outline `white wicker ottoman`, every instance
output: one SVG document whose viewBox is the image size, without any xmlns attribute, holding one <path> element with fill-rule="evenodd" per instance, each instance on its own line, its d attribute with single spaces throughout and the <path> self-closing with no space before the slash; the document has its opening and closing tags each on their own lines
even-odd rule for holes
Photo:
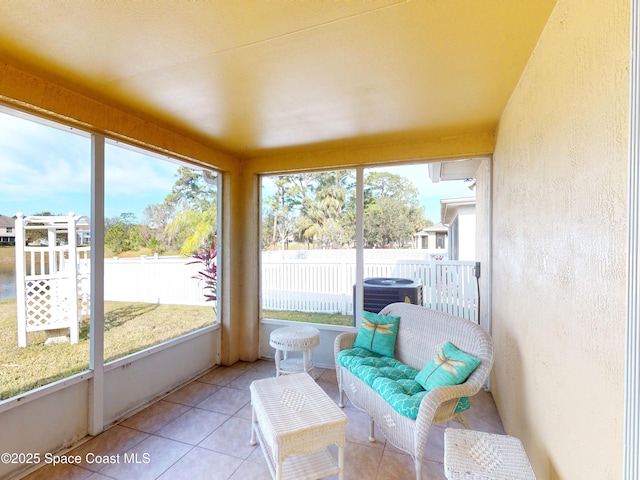
<svg viewBox="0 0 640 480">
<path fill-rule="evenodd" d="M 250 387 L 252 408 L 252 421 L 251 444 L 256 445 L 256 436 L 259 441 L 271 473 L 274 479 L 313 480 L 337 473 L 342 480 L 344 472 L 344 452 L 347 417 L 307 373 L 299 373 L 253 381 Z M 332 444 L 336 444 L 338 448 L 338 462 L 327 448 Z"/>
<path fill-rule="evenodd" d="M 501 480 L 535 480 L 535 476 L 527 457 L 521 441 L 513 436 L 492 434 L 470 430 L 447 428 L 445 432 L 445 437 L 444 469 L 446 478 L 450 480 L 456 479 Z"/>
<path fill-rule="evenodd" d="M 270 346 L 275 349 L 276 376 L 292 373 L 302 372 L 311 373 L 313 369 L 312 352 L 312 348 L 320 344 L 320 331 L 316 328 L 302 325 L 278 328 L 270 333 Z M 288 358 L 288 352 L 293 352 L 295 351 L 302 351 L 302 358 Z"/>
</svg>

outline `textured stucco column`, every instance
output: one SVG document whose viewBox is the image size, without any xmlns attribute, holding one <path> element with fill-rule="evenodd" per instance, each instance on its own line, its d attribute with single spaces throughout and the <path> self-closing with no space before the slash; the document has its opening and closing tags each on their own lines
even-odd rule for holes
<svg viewBox="0 0 640 480">
<path fill-rule="evenodd" d="M 222 342 L 222 365 L 230 365 L 238 361 L 255 361 L 259 355 L 259 325 L 260 310 L 259 306 L 260 274 L 259 260 L 260 248 L 260 216 L 259 179 L 257 175 L 246 170 L 227 177 L 223 196 L 225 219 L 223 223 L 224 253 L 224 265 L 223 274 L 225 291 L 222 297 L 224 302 Z"/>
<path fill-rule="evenodd" d="M 629 0 L 558 0 L 538 43 L 501 118 L 492 167 L 492 333 L 497 351 L 491 386 L 506 432 L 522 439 L 538 479 L 587 479 L 622 478 L 624 393 L 627 260 L 627 195 L 629 79 Z"/>
</svg>

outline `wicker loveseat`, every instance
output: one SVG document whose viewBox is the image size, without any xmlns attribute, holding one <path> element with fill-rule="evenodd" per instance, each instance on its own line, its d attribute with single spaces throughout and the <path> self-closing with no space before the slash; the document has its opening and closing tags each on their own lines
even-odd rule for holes
<svg viewBox="0 0 640 480">
<path fill-rule="evenodd" d="M 487 332 L 476 324 L 468 320 L 408 303 L 394 303 L 384 308 L 379 314 L 400 317 L 395 347 L 394 358 L 403 364 L 419 371 L 435 357 L 446 342 L 450 342 L 463 351 L 480 359 L 481 363 L 462 384 L 436 388 L 420 395 L 415 420 L 398 412 L 375 390 L 338 361 L 340 351 L 352 349 L 357 333 L 343 333 L 336 338 L 334 346 L 337 376 L 340 395 L 340 406 L 344 407 L 344 392 L 354 406 L 368 413 L 371 423 L 369 440 L 374 442 L 374 421 L 392 444 L 410 454 L 414 460 L 417 480 L 421 480 L 421 467 L 431 425 L 446 422 L 461 414 L 456 411 L 461 398 L 472 396 L 480 390 L 487 379 L 493 364 L 493 342 Z"/>
</svg>

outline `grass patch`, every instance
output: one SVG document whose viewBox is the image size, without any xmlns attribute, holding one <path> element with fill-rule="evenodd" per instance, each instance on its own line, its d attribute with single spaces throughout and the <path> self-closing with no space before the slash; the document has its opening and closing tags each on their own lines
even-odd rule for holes
<svg viewBox="0 0 640 480">
<path fill-rule="evenodd" d="M 0 300 L 0 401 L 83 371 L 89 368 L 89 324 L 88 318 L 82 321 L 79 343 L 74 345 L 66 343 L 45 345 L 47 337 L 45 332 L 28 333 L 28 347 L 19 349 L 17 343 L 16 299 Z M 105 361 L 111 361 L 193 331 L 211 324 L 215 317 L 211 307 L 113 302 L 105 302 Z"/>
<path fill-rule="evenodd" d="M 343 315 L 336 313 L 316 313 L 293 311 L 271 310 L 263 310 L 262 318 L 266 318 L 304 322 L 332 325 L 353 326 L 354 320 L 352 315 Z"/>
<path fill-rule="evenodd" d="M 15 265 L 15 247 L 11 246 L 0 246 L 0 264 L 11 265 Z"/>
<path fill-rule="evenodd" d="M 17 342 L 16 299 L 0 300 L 0 401 L 86 370 L 89 366 L 89 318 L 82 319 L 79 343 L 75 345 L 66 343 L 45 345 L 47 337 L 45 332 L 28 333 L 28 347 L 19 349 Z M 111 361 L 196 330 L 211 324 L 215 319 L 212 307 L 116 302 L 105 302 L 105 362 Z M 333 325 L 353 326 L 353 317 L 348 315 L 286 311 L 265 310 L 262 315 L 268 318 Z"/>
<path fill-rule="evenodd" d="M 142 248 L 138 250 L 132 251 L 126 251 L 115 254 L 108 246 L 105 246 L 104 258 L 111 258 L 115 256 L 121 258 L 137 258 L 143 255 L 145 255 L 149 257 L 153 257 L 155 253 L 152 249 L 146 248 Z M 166 251 L 161 254 L 161 256 L 176 256 L 180 255 L 179 251 Z"/>
</svg>

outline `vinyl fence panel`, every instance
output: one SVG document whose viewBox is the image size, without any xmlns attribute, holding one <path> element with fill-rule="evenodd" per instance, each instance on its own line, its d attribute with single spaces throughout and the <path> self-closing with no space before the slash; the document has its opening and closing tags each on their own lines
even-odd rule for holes
<svg viewBox="0 0 640 480">
<path fill-rule="evenodd" d="M 262 260 L 262 308 L 269 310 L 292 310 L 310 312 L 340 313 L 346 315 L 353 315 L 353 287 L 355 283 L 355 262 L 327 262 L 304 260 Z M 447 312 L 471 320 L 475 320 L 476 292 L 476 279 L 473 275 L 474 262 L 417 260 L 365 262 L 364 277 L 421 279 L 423 287 L 423 306 Z"/>
<path fill-rule="evenodd" d="M 262 259 L 261 286 L 262 309 L 331 313 L 353 315 L 353 290 L 355 282 L 355 261 L 344 260 L 330 261 L 303 259 Z M 193 278 L 200 266 L 183 257 L 142 257 L 131 259 L 105 259 L 105 300 L 113 301 L 192 305 L 209 305 L 205 300 L 204 284 Z M 474 262 L 438 260 L 378 260 L 365 262 L 364 277 L 419 279 L 423 286 L 423 306 L 447 312 L 471 320 L 475 320 L 476 296 L 476 279 L 473 274 Z"/>
<path fill-rule="evenodd" d="M 208 305 L 205 299 L 204 285 L 196 279 L 192 278 L 199 270 L 199 266 L 195 264 L 189 264 L 189 260 L 181 257 L 140 257 L 129 259 L 105 259 L 104 266 L 104 298 L 108 301 L 120 301 L 165 304 L 198 305 Z"/>
</svg>

